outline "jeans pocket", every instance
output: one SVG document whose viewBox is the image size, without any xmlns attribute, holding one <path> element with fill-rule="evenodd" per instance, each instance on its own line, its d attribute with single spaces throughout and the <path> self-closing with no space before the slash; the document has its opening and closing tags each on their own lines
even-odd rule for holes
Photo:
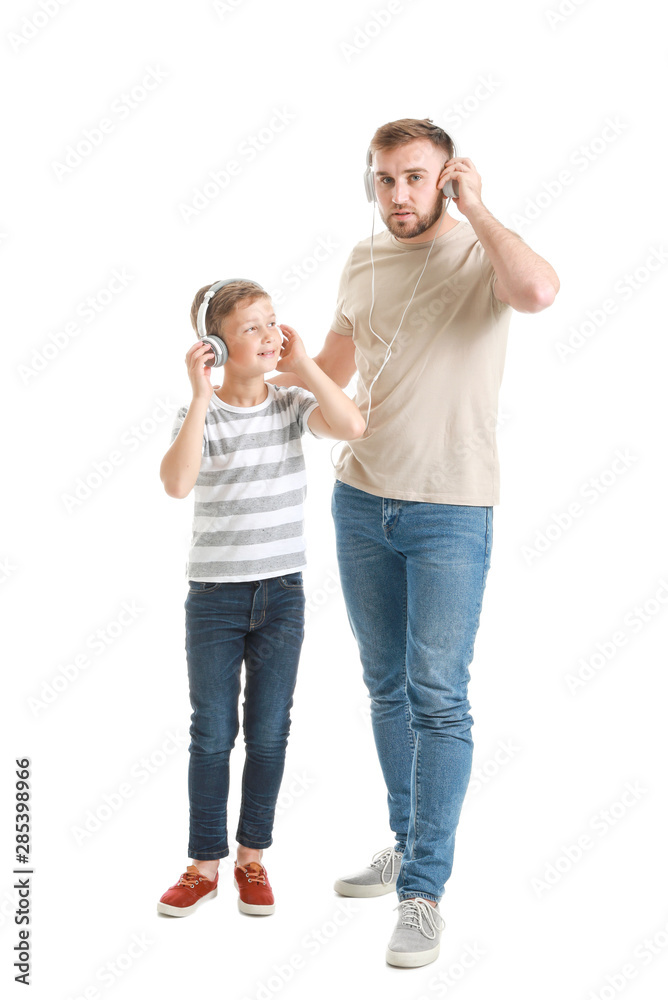
<svg viewBox="0 0 668 1000">
<path fill-rule="evenodd" d="M 303 589 L 303 583 L 302 572 L 300 571 L 279 578 L 280 585 L 285 589 L 291 590 L 294 589 Z"/>
<path fill-rule="evenodd" d="M 221 586 L 220 582 L 188 580 L 189 587 L 188 594 L 200 594 L 212 592 Z"/>
</svg>

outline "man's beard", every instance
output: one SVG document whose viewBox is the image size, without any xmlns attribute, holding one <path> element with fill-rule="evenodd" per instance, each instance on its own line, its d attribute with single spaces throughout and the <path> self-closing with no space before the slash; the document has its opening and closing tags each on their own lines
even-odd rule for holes
<svg viewBox="0 0 668 1000">
<path fill-rule="evenodd" d="M 444 210 L 444 201 L 442 193 L 438 191 L 432 210 L 427 214 L 420 216 L 415 216 L 404 222 L 397 219 L 394 215 L 390 214 L 386 218 L 381 215 L 385 224 L 393 236 L 400 238 L 412 238 L 422 234 L 439 221 Z M 391 210 L 396 211 L 397 207 Z"/>
</svg>

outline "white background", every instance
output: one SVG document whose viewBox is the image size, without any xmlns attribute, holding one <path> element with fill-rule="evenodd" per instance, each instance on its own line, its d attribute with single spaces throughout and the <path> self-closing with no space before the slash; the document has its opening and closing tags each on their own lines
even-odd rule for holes
<svg viewBox="0 0 668 1000">
<path fill-rule="evenodd" d="M 657 998 L 668 975 L 665 830 L 665 636 L 668 595 L 664 451 L 665 41 L 650 3 L 594 0 L 539 2 L 444 4 L 434 0 L 371 3 L 241 0 L 226 4 L 73 0 L 46 16 L 36 1 L 3 4 L 3 194 L 0 251 L 4 282 L 2 605 L 5 624 L 0 901 L 1 978 L 11 980 L 16 942 L 12 808 L 15 757 L 33 759 L 32 995 L 37 998 L 218 996 L 236 998 L 369 996 L 487 1000 L 504 987 L 516 998 Z M 394 895 L 344 905 L 331 886 L 391 841 L 359 662 L 338 585 L 329 502 L 333 477 L 328 444 L 307 439 L 308 620 L 275 843 L 264 855 L 278 902 L 270 920 L 241 917 L 229 867 L 223 867 L 218 897 L 185 921 L 156 917 L 155 902 L 186 866 L 188 697 L 183 607 L 192 502 L 167 498 L 157 475 L 176 409 L 191 398 L 183 357 L 193 340 L 189 304 L 201 284 L 241 274 L 283 293 L 278 320 L 294 325 L 315 354 L 329 328 L 341 268 L 352 245 L 370 233 L 371 215 L 361 186 L 365 149 L 376 126 L 402 116 L 430 117 L 449 130 L 483 177 L 483 199 L 493 213 L 554 265 L 562 284 L 555 305 L 538 315 L 513 314 L 500 407 L 501 504 L 494 510 L 494 544 L 469 692 L 474 719 L 475 771 L 459 825 L 454 871 L 441 906 L 447 924 L 437 964 L 409 972 L 386 967 L 383 954 L 396 917 Z M 188 222 L 182 207 L 233 158 L 243 166 Z M 106 117 L 112 130 L 66 171 L 56 167 Z M 293 276 L 321 240 L 337 246 L 297 287 Z M 233 752 L 230 837 L 236 829 L 243 742 Z M 113 297 L 104 292 L 116 269 L 128 284 Z M 240 152 L 259 133 L 266 141 L 251 161 Z M 277 109 L 290 119 L 280 132 L 266 133 Z M 100 310 L 91 321 L 82 304 L 91 295 Z M 91 644 L 99 628 L 108 640 L 96 651 Z"/>
</svg>

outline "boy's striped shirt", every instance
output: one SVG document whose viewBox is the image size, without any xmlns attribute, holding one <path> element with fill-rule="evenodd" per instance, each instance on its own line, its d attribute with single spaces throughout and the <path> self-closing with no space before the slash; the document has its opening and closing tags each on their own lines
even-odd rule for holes
<svg viewBox="0 0 668 1000">
<path fill-rule="evenodd" d="M 303 503 L 306 493 L 306 478 L 301 436 L 308 429 L 307 418 L 319 404 L 313 394 L 300 387 L 280 387 L 267 382 L 267 400 L 254 407 L 235 407 L 221 401 L 214 391 L 208 408 L 204 426 L 201 467 L 194 489 L 195 502 L 192 539 L 186 570 L 187 579 L 217 582 L 237 582 L 281 576 L 303 569 L 306 563 L 303 530 Z M 170 440 L 175 440 L 188 410 L 184 405 L 177 411 Z"/>
</svg>

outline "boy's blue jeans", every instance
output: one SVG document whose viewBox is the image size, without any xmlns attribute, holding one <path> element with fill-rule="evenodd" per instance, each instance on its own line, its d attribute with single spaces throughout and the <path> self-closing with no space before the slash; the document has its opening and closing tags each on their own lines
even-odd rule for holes
<svg viewBox="0 0 668 1000">
<path fill-rule="evenodd" d="M 245 663 L 243 728 L 246 750 L 237 843 L 260 850 L 271 845 L 275 807 L 283 774 L 294 688 L 303 638 L 305 599 L 301 572 L 279 577 L 251 582 L 213 583 L 190 580 L 186 602 L 186 650 L 192 711 L 190 733 L 188 785 L 190 805 L 190 824 L 188 856 L 196 860 L 218 859 L 228 856 L 227 815 L 230 753 L 239 729 L 238 707 L 241 663 Z"/>
<path fill-rule="evenodd" d="M 370 694 L 374 738 L 388 794 L 390 825 L 396 836 L 396 849 L 405 851 L 396 888 L 400 900 L 418 896 L 438 902 L 452 870 L 456 829 L 470 776 L 473 745 L 467 687 L 492 545 L 493 507 L 450 505 L 388 499 L 372 495 L 336 480 L 332 500 L 340 577 L 350 623 L 359 647 L 364 679 Z"/>
</svg>

